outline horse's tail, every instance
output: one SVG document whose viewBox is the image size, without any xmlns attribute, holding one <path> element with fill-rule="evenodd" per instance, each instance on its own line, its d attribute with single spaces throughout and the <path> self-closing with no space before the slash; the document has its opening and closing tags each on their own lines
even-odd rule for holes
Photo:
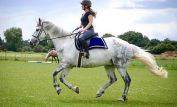
<svg viewBox="0 0 177 107">
<path fill-rule="evenodd" d="M 154 74 L 163 78 L 167 78 L 168 77 L 168 73 L 163 67 L 159 67 L 157 64 L 155 59 L 153 55 L 140 48 L 136 46 L 133 46 L 135 54 L 134 55 L 135 59 L 137 59 L 141 61 L 146 65 L 147 65 L 149 70 Z"/>
</svg>

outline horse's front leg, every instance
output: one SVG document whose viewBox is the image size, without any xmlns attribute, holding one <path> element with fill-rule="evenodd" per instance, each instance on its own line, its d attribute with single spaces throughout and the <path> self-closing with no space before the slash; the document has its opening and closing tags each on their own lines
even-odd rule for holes
<svg viewBox="0 0 177 107">
<path fill-rule="evenodd" d="M 52 57 L 52 64 L 53 62 L 53 55 Z"/>
<path fill-rule="evenodd" d="M 67 65 L 62 63 L 61 63 L 59 67 L 57 67 L 55 71 L 53 73 L 53 85 L 56 90 L 58 94 L 59 95 L 61 91 L 60 85 L 59 85 L 57 77 L 58 73 L 62 71 L 63 69 L 67 68 Z"/>
<path fill-rule="evenodd" d="M 63 69 L 63 70 L 60 77 L 60 81 L 64 84 L 70 89 L 77 93 L 78 95 L 79 93 L 79 87 L 73 85 L 66 80 L 65 77 L 69 74 L 70 68 L 67 68 Z"/>
<path fill-rule="evenodd" d="M 57 55 L 56 60 L 57 58 L 57 63 L 59 63 L 59 60 Z"/>
</svg>

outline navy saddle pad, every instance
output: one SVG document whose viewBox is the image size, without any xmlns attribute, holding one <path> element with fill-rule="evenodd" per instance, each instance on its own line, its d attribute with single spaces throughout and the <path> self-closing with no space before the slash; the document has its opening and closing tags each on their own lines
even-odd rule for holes
<svg viewBox="0 0 177 107">
<path fill-rule="evenodd" d="M 92 37 L 91 39 L 87 40 L 89 44 L 88 46 L 90 51 L 90 49 L 99 48 L 104 49 L 108 49 L 108 48 L 104 39 L 100 37 L 96 36 Z M 81 46 L 78 40 L 75 38 L 75 45 L 78 50 L 81 50 Z"/>
</svg>

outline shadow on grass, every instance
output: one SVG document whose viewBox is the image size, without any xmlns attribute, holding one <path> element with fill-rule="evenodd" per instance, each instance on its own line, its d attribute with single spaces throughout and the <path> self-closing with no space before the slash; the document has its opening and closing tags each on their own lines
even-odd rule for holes
<svg viewBox="0 0 177 107">
<path fill-rule="evenodd" d="M 108 106 L 106 107 L 111 106 L 122 106 L 120 107 L 125 106 L 125 107 L 129 106 L 127 107 L 132 106 L 136 107 L 138 106 L 142 107 L 144 106 L 151 107 L 156 106 L 160 106 L 160 107 L 164 106 L 168 107 L 175 106 L 177 103 L 161 102 L 154 102 L 156 101 L 152 102 L 139 100 L 130 100 L 123 102 L 116 100 L 98 99 L 89 100 L 83 99 L 74 99 L 70 100 L 60 100 L 59 102 L 66 104 L 73 105 L 73 106 L 75 105 L 79 105 L 90 106 L 88 107 L 93 106 L 102 106 L 100 107 Z"/>
</svg>

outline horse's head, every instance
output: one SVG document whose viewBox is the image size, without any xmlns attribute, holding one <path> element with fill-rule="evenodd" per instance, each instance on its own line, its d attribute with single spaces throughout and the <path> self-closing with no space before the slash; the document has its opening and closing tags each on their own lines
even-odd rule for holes
<svg viewBox="0 0 177 107">
<path fill-rule="evenodd" d="M 36 29 L 32 36 L 33 36 L 33 37 L 30 42 L 30 43 L 32 46 L 37 45 L 38 45 L 40 41 L 43 41 L 48 34 L 47 33 L 44 28 L 44 24 L 40 18 L 39 18 L 36 28 Z"/>
</svg>

